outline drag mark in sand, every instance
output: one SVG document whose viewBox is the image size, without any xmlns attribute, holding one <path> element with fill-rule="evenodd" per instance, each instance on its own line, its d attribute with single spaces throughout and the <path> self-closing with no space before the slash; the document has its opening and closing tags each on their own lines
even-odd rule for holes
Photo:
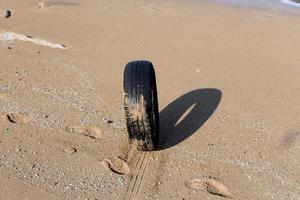
<svg viewBox="0 0 300 200">
<path fill-rule="evenodd" d="M 17 40 L 31 42 L 38 45 L 46 46 L 52 48 L 67 49 L 66 46 L 63 45 L 58 43 L 53 43 L 49 41 L 42 39 L 38 38 L 34 38 L 30 36 L 27 36 L 25 35 L 12 32 L 0 32 L 0 41 L 12 41 Z"/>
</svg>

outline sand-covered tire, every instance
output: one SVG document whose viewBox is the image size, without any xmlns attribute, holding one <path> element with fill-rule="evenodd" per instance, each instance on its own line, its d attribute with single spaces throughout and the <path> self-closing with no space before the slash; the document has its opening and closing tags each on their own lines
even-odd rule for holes
<svg viewBox="0 0 300 200">
<path fill-rule="evenodd" d="M 155 73 L 152 63 L 148 61 L 134 61 L 129 63 L 125 66 L 124 75 L 124 107 L 125 111 L 127 128 L 130 142 L 136 145 L 139 150 L 148 151 L 154 150 L 158 146 L 159 132 L 159 117 L 158 108 L 157 91 Z"/>
</svg>

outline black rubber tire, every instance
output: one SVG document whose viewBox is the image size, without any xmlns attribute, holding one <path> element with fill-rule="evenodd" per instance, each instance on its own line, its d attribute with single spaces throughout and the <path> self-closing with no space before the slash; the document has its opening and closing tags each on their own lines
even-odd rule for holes
<svg viewBox="0 0 300 200">
<path fill-rule="evenodd" d="M 125 66 L 124 75 L 124 105 L 126 120 L 127 128 L 130 142 L 136 144 L 139 150 L 148 151 L 154 150 L 158 146 L 159 132 L 159 115 L 158 110 L 157 89 L 156 84 L 155 71 L 153 66 L 151 62 L 147 61 L 134 61 L 129 63 Z"/>
</svg>

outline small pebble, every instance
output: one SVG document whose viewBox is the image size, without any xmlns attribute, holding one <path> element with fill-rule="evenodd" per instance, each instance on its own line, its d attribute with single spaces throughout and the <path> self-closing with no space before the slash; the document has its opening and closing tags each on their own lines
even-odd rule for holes
<svg viewBox="0 0 300 200">
<path fill-rule="evenodd" d="M 109 124 L 113 123 L 113 120 L 107 120 L 108 125 Z"/>
</svg>

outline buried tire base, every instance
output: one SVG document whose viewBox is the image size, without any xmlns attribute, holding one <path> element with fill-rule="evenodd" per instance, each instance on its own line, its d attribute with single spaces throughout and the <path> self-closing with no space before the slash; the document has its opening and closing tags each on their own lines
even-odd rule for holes
<svg viewBox="0 0 300 200">
<path fill-rule="evenodd" d="M 149 151 L 153 150 L 157 147 L 158 143 L 159 135 L 159 117 L 158 108 L 157 91 L 154 67 L 150 61 L 136 61 L 130 62 L 125 66 L 124 75 L 124 105 L 126 120 L 127 129 L 130 143 L 135 144 L 139 150 L 145 151 Z"/>
</svg>

